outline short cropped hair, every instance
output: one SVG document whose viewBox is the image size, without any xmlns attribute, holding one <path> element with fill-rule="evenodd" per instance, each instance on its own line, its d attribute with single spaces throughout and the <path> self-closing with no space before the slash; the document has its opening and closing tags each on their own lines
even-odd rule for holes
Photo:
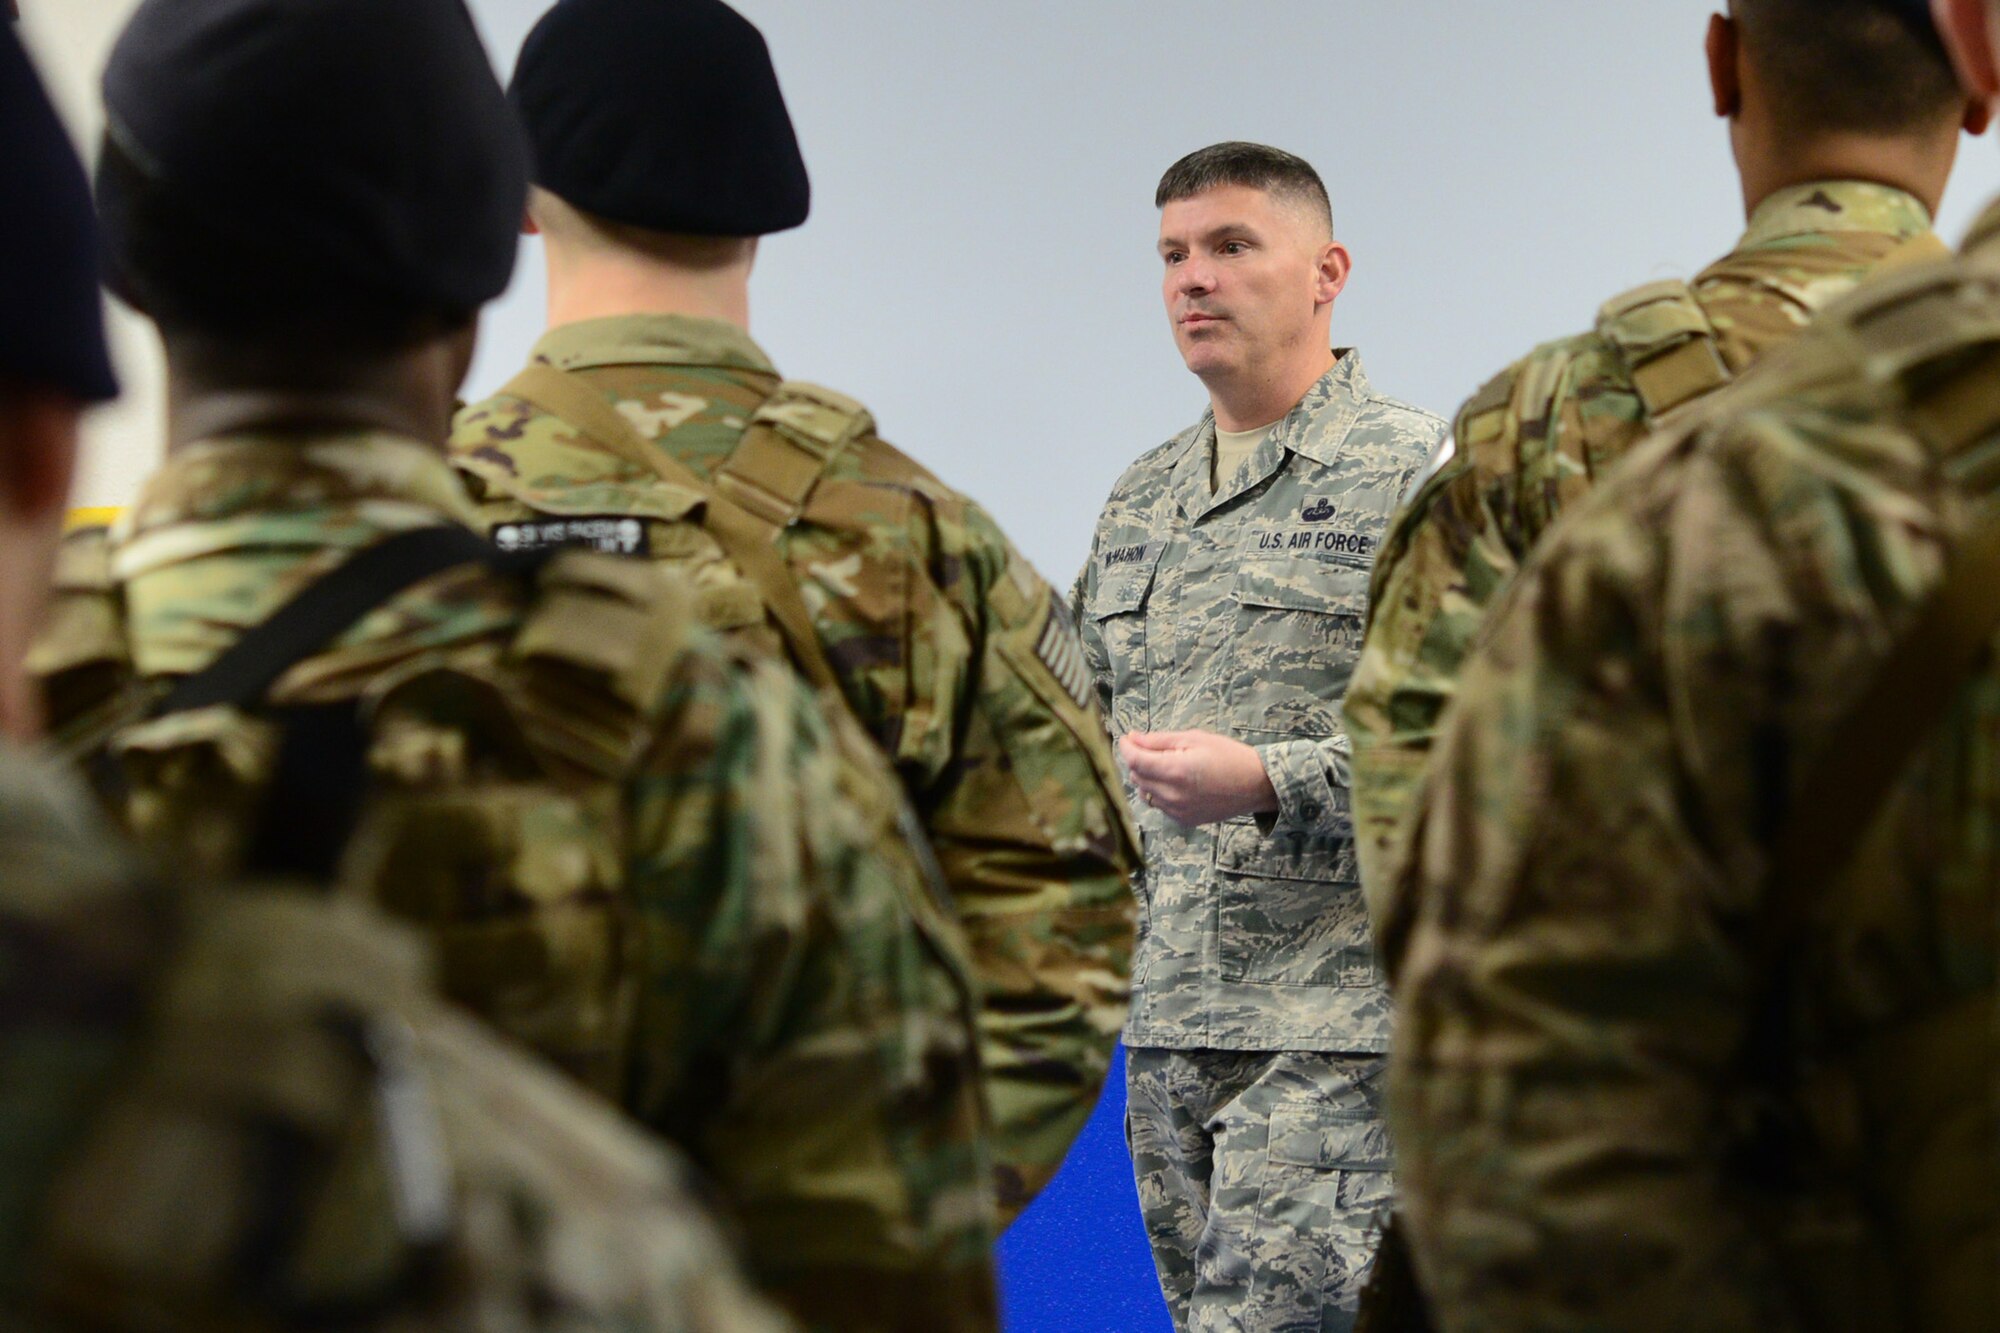
<svg viewBox="0 0 2000 1333">
<path fill-rule="evenodd" d="M 1879 0 L 1731 0 L 1730 10 L 1739 27 L 1744 47 L 1764 78 L 1783 126 L 1797 135 L 1834 132 L 1891 135 L 1925 130 L 1961 105 L 1963 94 L 1941 40 L 1931 25 Z"/>
<path fill-rule="evenodd" d="M 1321 177 L 1306 160 L 1274 147 L 1245 141 L 1225 141 L 1194 151 L 1174 163 L 1161 178 L 1155 196 L 1155 208 L 1225 186 L 1237 186 L 1262 190 L 1303 206 L 1332 231 L 1331 201 Z"/>
</svg>

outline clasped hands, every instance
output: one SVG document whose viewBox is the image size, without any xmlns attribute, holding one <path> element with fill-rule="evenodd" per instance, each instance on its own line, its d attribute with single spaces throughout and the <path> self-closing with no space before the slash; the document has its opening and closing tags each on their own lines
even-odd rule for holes
<svg viewBox="0 0 2000 1333">
<path fill-rule="evenodd" d="M 1213 732 L 1191 731 L 1128 734 L 1119 740 L 1117 749 L 1144 801 L 1181 825 L 1191 826 L 1216 822 L 1247 813 L 1275 812 L 1279 807 L 1277 795 L 1258 752 L 1247 744 Z"/>
</svg>

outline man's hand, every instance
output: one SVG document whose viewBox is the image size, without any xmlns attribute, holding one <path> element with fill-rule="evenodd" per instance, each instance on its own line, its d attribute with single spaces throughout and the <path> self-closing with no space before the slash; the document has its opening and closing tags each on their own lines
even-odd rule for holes
<svg viewBox="0 0 2000 1333">
<path fill-rule="evenodd" d="M 1129 734 L 1119 741 L 1119 750 L 1145 802 L 1179 823 L 1190 826 L 1215 822 L 1246 813 L 1274 812 L 1279 808 L 1277 796 L 1256 749 L 1234 739 L 1206 731 Z"/>
</svg>

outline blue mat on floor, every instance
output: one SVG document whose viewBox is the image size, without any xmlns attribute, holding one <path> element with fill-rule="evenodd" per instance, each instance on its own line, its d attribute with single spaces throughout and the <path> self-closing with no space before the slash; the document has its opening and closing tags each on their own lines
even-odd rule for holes
<svg viewBox="0 0 2000 1333">
<path fill-rule="evenodd" d="M 1055 1180 L 1003 1237 L 998 1251 L 1007 1333 L 1172 1333 L 1140 1218 L 1123 1128 L 1125 1076 L 1122 1046 L 1116 1055 L 1104 1095 Z"/>
</svg>

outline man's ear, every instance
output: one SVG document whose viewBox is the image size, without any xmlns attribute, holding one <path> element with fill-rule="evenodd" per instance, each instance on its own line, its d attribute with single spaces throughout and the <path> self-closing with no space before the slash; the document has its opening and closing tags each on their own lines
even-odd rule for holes
<svg viewBox="0 0 2000 1333">
<path fill-rule="evenodd" d="M 532 213 L 532 209 L 524 207 L 520 228 L 521 234 L 525 236 L 539 235 L 541 230 Z"/>
<path fill-rule="evenodd" d="M 1969 98 L 1966 102 L 1961 122 L 1963 131 L 1967 134 L 1976 137 L 1984 134 L 1991 124 L 1993 115 L 1993 106 L 1988 100 L 1977 98 Z"/>
<path fill-rule="evenodd" d="M 1351 253 L 1339 241 L 1334 241 L 1321 248 L 1317 265 L 1316 304 L 1330 304 L 1341 294 L 1352 272 Z"/>
<path fill-rule="evenodd" d="M 1992 26 L 1989 20 L 1987 0 L 1931 0 L 1934 21 L 1967 93 L 1983 102 L 1990 102 L 2000 91 L 2000 61 L 1996 61 Z"/>
<path fill-rule="evenodd" d="M 1735 22 L 1725 14 L 1711 14 L 1705 42 L 1705 49 L 1715 115 L 1722 118 L 1734 117 L 1741 107 L 1740 52 L 1739 32 Z"/>
</svg>

